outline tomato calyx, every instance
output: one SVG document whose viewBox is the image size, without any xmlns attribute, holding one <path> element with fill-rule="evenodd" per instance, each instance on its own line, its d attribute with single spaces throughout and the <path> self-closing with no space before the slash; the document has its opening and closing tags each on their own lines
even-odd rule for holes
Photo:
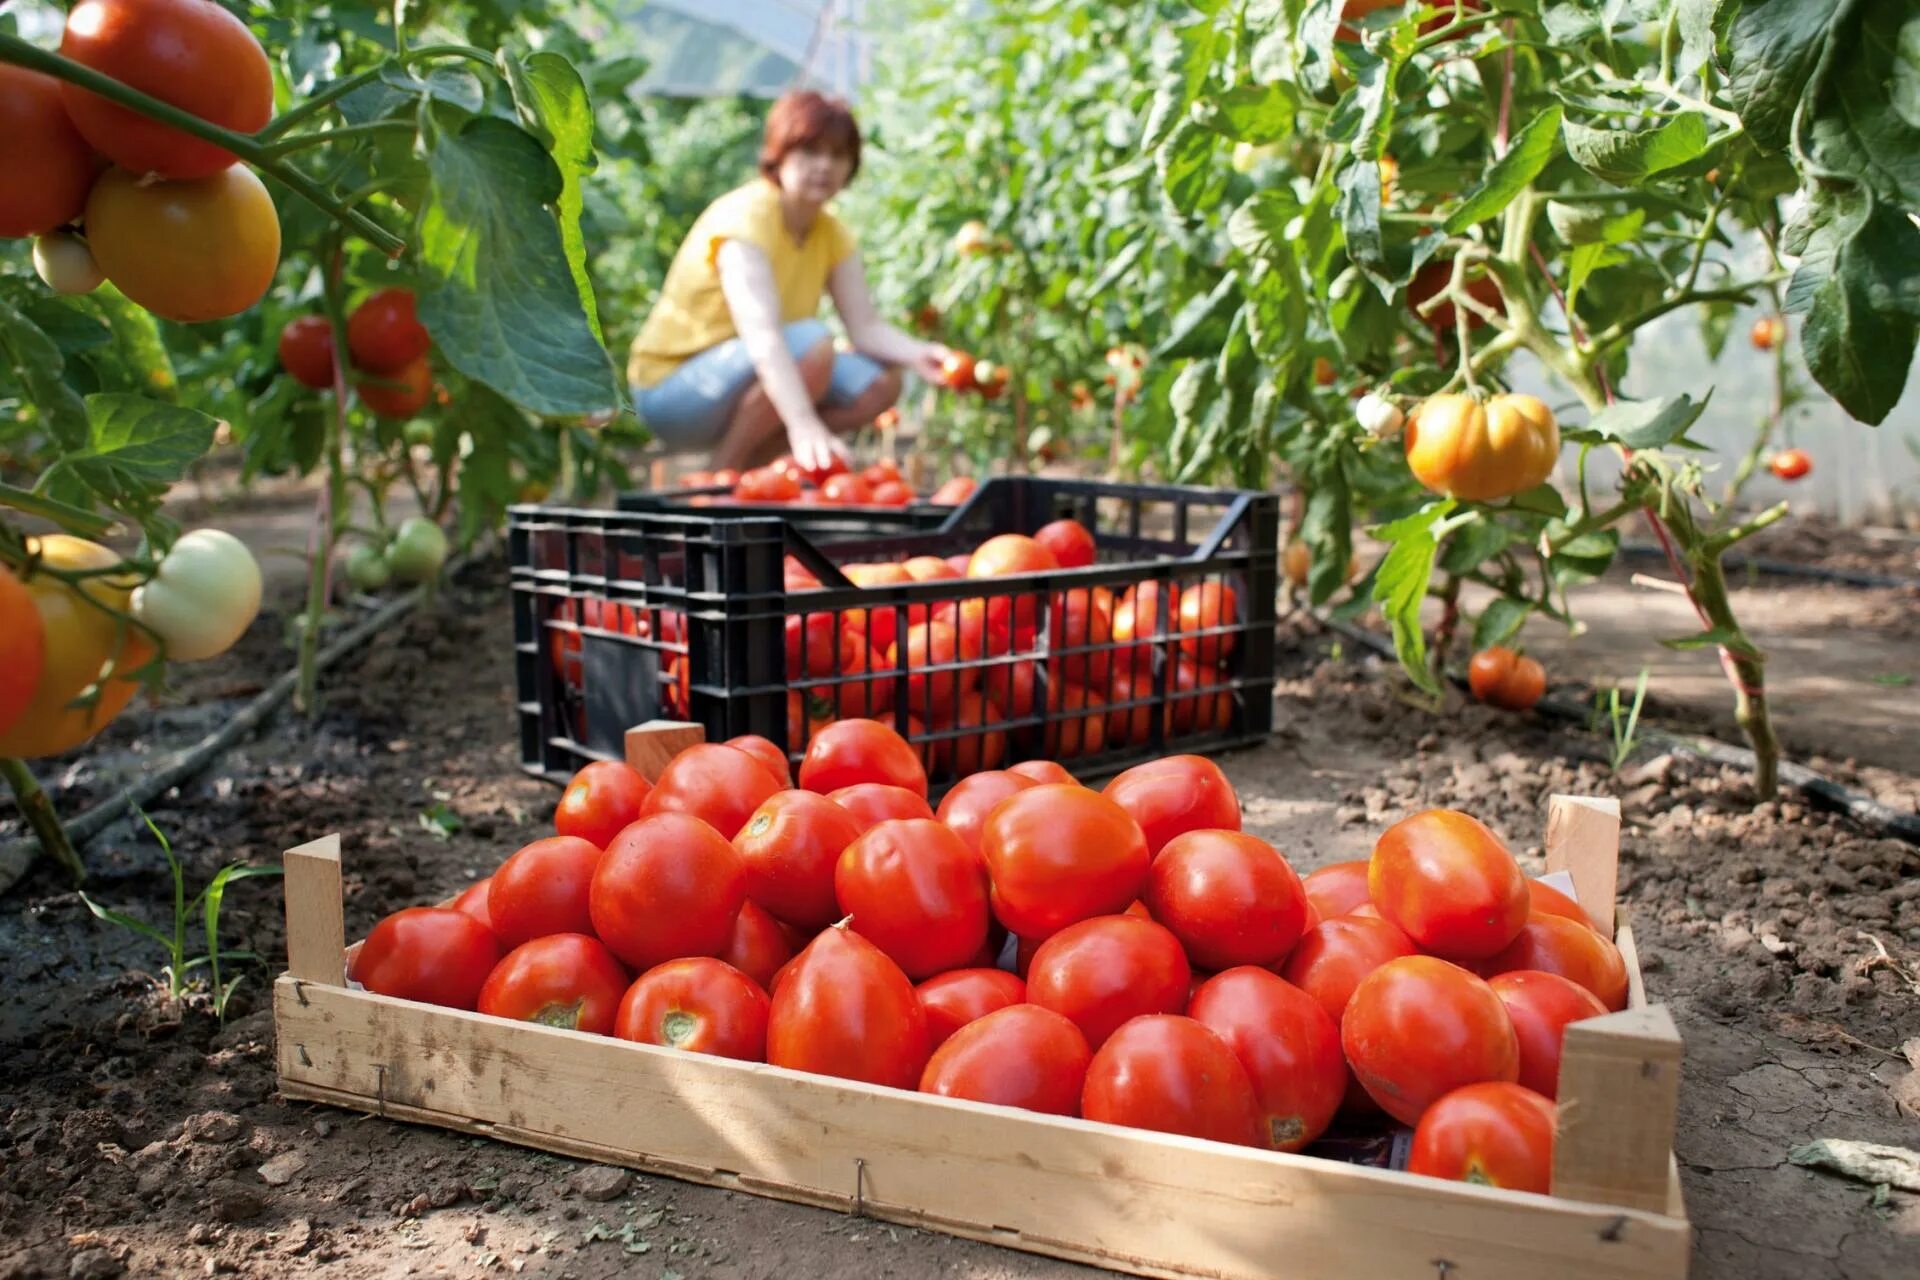
<svg viewBox="0 0 1920 1280">
<path fill-rule="evenodd" d="M 542 1006 L 527 1020 L 542 1025 L 565 1029 L 578 1029 L 585 998 L 581 997 L 570 1002 L 551 1002 Z"/>
<path fill-rule="evenodd" d="M 699 1028 L 699 1020 L 693 1015 L 683 1010 L 676 1009 L 666 1014 L 660 1025 L 660 1032 L 665 1042 L 670 1046 L 679 1047 L 694 1036 Z"/>
</svg>

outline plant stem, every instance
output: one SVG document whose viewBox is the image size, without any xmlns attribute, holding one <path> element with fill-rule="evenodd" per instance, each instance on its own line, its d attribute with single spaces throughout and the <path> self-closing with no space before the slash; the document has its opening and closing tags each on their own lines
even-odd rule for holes
<svg viewBox="0 0 1920 1280">
<path fill-rule="evenodd" d="M 317 710 L 317 691 L 319 636 L 329 592 L 332 557 L 341 528 L 351 519 L 342 450 L 346 431 L 346 387 L 343 364 L 336 357 L 333 373 L 333 415 L 327 426 L 328 483 L 316 505 L 315 522 L 309 540 L 308 592 L 300 643 L 295 708 L 310 718 Z M 333 334 L 335 353 L 347 351 L 343 293 L 340 279 L 341 255 L 337 234 L 331 234 L 324 240 L 320 256 L 323 267 L 323 303 Z"/>
<path fill-rule="evenodd" d="M 43 850 L 69 871 L 76 885 L 85 882 L 85 868 L 49 798 L 24 762 L 11 758 L 0 758 L 0 775 L 4 775 L 14 795 L 19 810 L 39 839 Z"/>
<path fill-rule="evenodd" d="M 415 127 L 412 122 L 403 120 L 379 120 L 356 125 L 341 126 L 333 129 L 285 137 L 262 147 L 262 154 L 279 157 L 308 148 L 396 131 L 412 132 Z M 343 201 L 343 207 L 349 207 L 358 201 Z"/>
<path fill-rule="evenodd" d="M 1436 626 L 1430 658 L 1432 671 L 1437 683 L 1444 688 L 1446 656 L 1452 642 L 1458 619 L 1458 599 L 1461 583 L 1459 576 L 1449 573 L 1437 594 L 1444 604 L 1442 617 Z"/>
</svg>

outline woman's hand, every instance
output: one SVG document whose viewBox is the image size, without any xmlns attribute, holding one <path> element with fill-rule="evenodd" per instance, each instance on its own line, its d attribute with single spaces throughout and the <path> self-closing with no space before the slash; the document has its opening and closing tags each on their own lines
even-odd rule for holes
<svg viewBox="0 0 1920 1280">
<path fill-rule="evenodd" d="M 851 461 L 846 445 L 816 416 L 809 422 L 791 423 L 786 427 L 791 454 L 803 470 L 816 475 L 827 472 L 837 458 L 843 465 Z"/>
<path fill-rule="evenodd" d="M 946 379 L 944 363 L 951 353 L 949 348 L 937 343 L 920 343 L 909 365 L 920 378 L 935 386 L 945 385 Z"/>
</svg>

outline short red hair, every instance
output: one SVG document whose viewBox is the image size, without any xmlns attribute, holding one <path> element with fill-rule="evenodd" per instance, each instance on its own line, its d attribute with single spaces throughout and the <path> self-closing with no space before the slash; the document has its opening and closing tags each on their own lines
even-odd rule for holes
<svg viewBox="0 0 1920 1280">
<path fill-rule="evenodd" d="M 851 164 L 849 180 L 859 172 L 862 136 L 850 109 L 844 101 L 810 90 L 789 92 L 778 99 L 768 114 L 759 164 L 762 175 L 777 183 L 777 170 L 791 150 L 823 145 L 847 156 Z"/>
</svg>

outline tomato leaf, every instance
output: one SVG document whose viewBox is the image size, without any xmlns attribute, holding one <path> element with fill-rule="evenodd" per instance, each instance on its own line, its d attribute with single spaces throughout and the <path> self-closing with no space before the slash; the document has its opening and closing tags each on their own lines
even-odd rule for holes
<svg viewBox="0 0 1920 1280">
<path fill-rule="evenodd" d="M 1456 507 L 1453 499 L 1443 499 L 1373 531 L 1375 536 L 1392 544 L 1378 568 L 1373 587 L 1373 599 L 1380 604 L 1392 630 L 1396 651 L 1404 669 L 1417 686 L 1437 696 L 1441 691 L 1428 666 L 1420 613 L 1434 565 L 1438 542 L 1436 528 Z"/>
<path fill-rule="evenodd" d="M 1222 167 L 1213 162 L 1218 135 L 1192 122 L 1183 122 L 1155 152 L 1155 163 L 1163 189 L 1172 205 L 1183 217 L 1191 218 L 1204 206 L 1210 203 L 1209 191 L 1222 184 Z"/>
<path fill-rule="evenodd" d="M 85 507 L 90 496 L 140 519 L 154 513 L 169 486 L 182 479 L 189 464 L 204 456 L 212 444 L 217 424 L 213 418 L 196 410 L 126 393 L 101 393 L 87 398 L 88 436 L 79 448 L 72 448 L 48 468 L 42 482 L 48 493 L 58 500 Z"/>
<path fill-rule="evenodd" d="M 1200 428 L 1201 420 L 1219 392 L 1212 363 L 1202 360 L 1196 360 L 1187 364 L 1176 377 L 1169 393 L 1169 403 L 1174 415 L 1175 427 L 1167 445 L 1169 460 L 1176 469 L 1183 467 Z"/>
<path fill-rule="evenodd" d="M 1598 129 L 1567 120 L 1562 126 L 1569 155 L 1595 176 L 1618 186 L 1634 186 L 1654 175 L 1693 161 L 1705 153 L 1709 142 L 1705 115 L 1690 112 L 1658 127 L 1642 130 Z"/>
<path fill-rule="evenodd" d="M 1590 429 L 1611 440 L 1635 450 L 1664 447 L 1679 439 L 1704 412 L 1712 396 L 1711 391 L 1697 404 L 1687 394 L 1646 401 L 1620 401 L 1595 413 L 1589 423 Z"/>
<path fill-rule="evenodd" d="M 1530 603 L 1498 595 L 1490 600 L 1477 618 L 1472 639 L 1472 646 L 1475 652 L 1506 643 L 1519 633 L 1532 608 Z"/>
<path fill-rule="evenodd" d="M 1720 0 L 1675 0 L 1673 10 L 1681 40 L 1674 71 L 1681 78 L 1694 75 L 1713 60 L 1715 51 L 1714 16 Z"/>
<path fill-rule="evenodd" d="M 1859 6 L 1846 31 L 1835 34 L 1834 62 L 1811 92 L 1817 95 L 1808 105 L 1807 143 L 1822 165 L 1856 175 L 1884 199 L 1911 207 L 1920 206 L 1920 14 L 1910 5 L 1880 3 Z"/>
<path fill-rule="evenodd" d="M 1337 206 L 1349 254 L 1354 263 L 1371 274 L 1380 271 L 1386 264 L 1380 224 L 1381 190 L 1378 164 L 1374 160 L 1361 159 L 1348 163 L 1338 177 L 1340 197 Z"/>
<path fill-rule="evenodd" d="M 1723 628 L 1713 628 L 1698 634 L 1680 638 L 1659 640 L 1662 646 L 1681 651 L 1691 651 L 1710 647 L 1726 649 L 1733 656 L 1748 660 L 1765 662 L 1764 655 L 1735 631 Z"/>
<path fill-rule="evenodd" d="M 581 226 L 582 179 L 597 167 L 593 147 L 594 115 L 585 84 L 571 63 L 556 53 L 539 52 L 526 59 L 522 73 L 509 78 L 524 122 L 537 125 L 562 176 L 562 191 L 555 207 L 566 257 L 580 295 L 585 316 L 597 340 L 604 344 Z M 509 66 L 520 66 L 512 58 L 503 59 Z"/>
<path fill-rule="evenodd" d="M 65 361 L 58 346 L 47 333 L 4 300 L 0 298 L 0 349 L 26 392 L 26 400 L 34 406 L 53 438 L 66 450 L 84 448 L 90 434 L 86 404 L 64 379 Z"/>
<path fill-rule="evenodd" d="M 588 320 L 565 255 L 560 229 L 548 207 L 560 199 L 564 183 L 553 160 L 534 138 L 516 125 L 480 117 L 458 132 L 438 135 L 429 156 L 431 189 L 420 215 L 418 259 L 424 278 L 418 297 L 419 314 L 442 354 L 459 370 L 529 409 L 546 414 L 580 414 L 608 408 L 623 402 L 611 360 Z"/>
<path fill-rule="evenodd" d="M 1544 483 L 1513 496 L 1509 505 L 1516 510 L 1557 518 L 1564 515 L 1567 510 L 1565 501 L 1559 490 L 1550 483 Z"/>
<path fill-rule="evenodd" d="M 1443 229 L 1447 235 L 1458 235 L 1476 224 L 1497 216 L 1534 181 L 1559 152 L 1562 111 L 1557 105 L 1533 117 L 1513 139 L 1509 150 L 1490 167 L 1481 183 L 1447 219 Z"/>
<path fill-rule="evenodd" d="M 1310 480 L 1312 485 L 1300 531 L 1301 538 L 1312 550 L 1308 580 L 1310 601 L 1315 605 L 1322 604 L 1344 585 L 1352 556 L 1351 537 L 1351 493 L 1339 451 L 1335 449 L 1318 454 Z"/>
<path fill-rule="evenodd" d="M 1609 567 L 1617 550 L 1620 535 L 1616 529 L 1605 529 L 1581 536 L 1558 548 L 1548 559 L 1556 583 L 1567 586 L 1596 579 Z M 1551 527 L 1547 533 L 1550 539 L 1554 531 Z"/>
<path fill-rule="evenodd" d="M 1261 85 L 1240 85 L 1216 95 L 1213 100 L 1220 111 L 1215 128 L 1237 141 L 1267 145 L 1290 135 L 1297 104 L 1288 86 L 1278 82 Z"/>
<path fill-rule="evenodd" d="M 1513 541 L 1509 531 L 1497 521 L 1476 512 L 1474 518 L 1456 528 L 1446 545 L 1439 562 L 1441 569 L 1449 574 L 1465 575 L 1500 553 Z"/>
<path fill-rule="evenodd" d="M 1236 208 L 1227 223 L 1228 239 L 1238 251 L 1252 258 L 1264 260 L 1289 256 L 1287 229 L 1290 222 L 1299 212 L 1299 203 L 1290 191 L 1283 189 L 1267 189 L 1259 192 Z"/>
<path fill-rule="evenodd" d="M 1802 349 L 1810 375 L 1855 418 L 1874 425 L 1883 422 L 1902 397 L 1920 333 L 1920 232 L 1907 217 L 1878 203 L 1865 189 L 1840 190 L 1819 187 L 1802 218 L 1789 228 L 1787 241 L 1801 256 L 1788 290 L 1786 310 L 1808 316 L 1801 330 Z"/>
<path fill-rule="evenodd" d="M 1193 297 L 1173 319 L 1167 336 L 1153 353 L 1154 359 L 1168 359 L 1216 354 L 1226 337 L 1231 320 L 1241 302 L 1238 272 L 1229 271 L 1209 293 Z"/>
<path fill-rule="evenodd" d="M 80 301 L 72 298 L 54 296 L 34 299 L 24 307 L 23 314 L 51 340 L 63 355 L 73 355 L 109 345 L 113 336 L 109 327 Z"/>
<path fill-rule="evenodd" d="M 1727 92 L 1746 129 L 1756 142 L 1768 150 L 1783 151 L 1788 148 L 1793 117 L 1813 78 L 1844 0 L 1744 0 L 1728 32 L 1730 62 Z"/>
</svg>

